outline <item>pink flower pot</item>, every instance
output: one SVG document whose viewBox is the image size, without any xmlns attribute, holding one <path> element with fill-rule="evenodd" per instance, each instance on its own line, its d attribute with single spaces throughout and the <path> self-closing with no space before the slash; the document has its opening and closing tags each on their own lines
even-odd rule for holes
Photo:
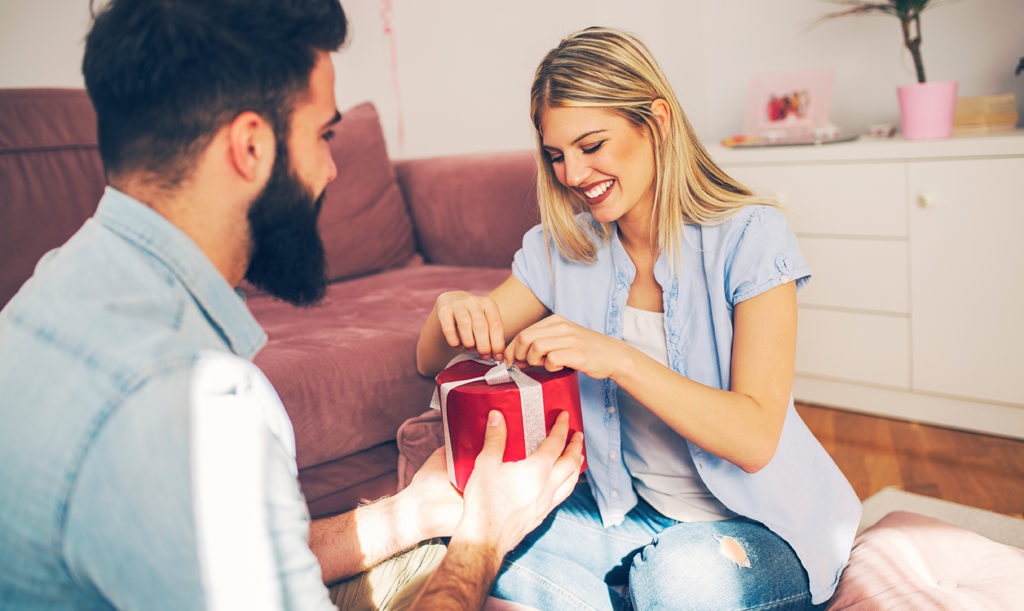
<svg viewBox="0 0 1024 611">
<path fill-rule="evenodd" d="M 919 83 L 897 88 L 901 117 L 903 135 L 907 140 L 948 138 L 951 134 L 957 90 L 957 81 Z"/>
</svg>

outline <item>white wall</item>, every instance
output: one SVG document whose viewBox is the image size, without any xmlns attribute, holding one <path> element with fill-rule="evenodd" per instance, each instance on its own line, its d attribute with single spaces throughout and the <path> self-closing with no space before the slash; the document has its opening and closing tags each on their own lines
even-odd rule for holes
<svg viewBox="0 0 1024 611">
<path fill-rule="evenodd" d="M 837 7 L 818 0 L 582 0 L 393 0 L 392 17 L 405 137 L 399 142 L 399 99 L 394 90 L 389 39 L 383 28 L 384 0 L 342 0 L 351 21 L 351 41 L 335 59 L 338 75 L 338 100 L 342 109 L 367 99 L 378 105 L 392 157 L 405 157 L 530 148 L 533 137 L 527 115 L 529 87 L 536 64 L 565 34 L 589 25 L 607 25 L 632 31 L 644 39 L 662 64 L 698 133 L 707 140 L 717 140 L 742 130 L 746 92 L 752 76 L 759 73 L 822 67 L 836 68 L 832 121 L 851 134 L 875 122 L 899 123 L 895 87 L 915 81 L 911 58 L 903 50 L 897 19 L 883 15 L 829 21 L 808 30 L 818 16 Z M 1024 51 L 1024 3 L 1020 0 L 958 0 L 929 9 L 923 16 L 923 56 L 929 80 L 959 80 L 961 95 L 1014 92 L 1024 119 L 1024 75 L 1014 77 L 1013 70 Z M 0 86 L 83 86 L 79 70 L 84 35 L 88 26 L 88 0 L 0 0 Z"/>
</svg>

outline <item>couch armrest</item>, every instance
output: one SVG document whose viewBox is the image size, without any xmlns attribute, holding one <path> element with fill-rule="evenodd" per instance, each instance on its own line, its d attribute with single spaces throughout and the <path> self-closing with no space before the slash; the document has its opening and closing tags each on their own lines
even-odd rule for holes
<svg viewBox="0 0 1024 611">
<path fill-rule="evenodd" d="M 447 156 L 398 161 L 394 163 L 399 184 L 413 220 L 418 249 L 429 263 L 467 266 L 510 267 L 513 256 L 521 245 L 523 234 L 539 221 L 536 193 L 536 163 L 532 152 L 518 152 Z"/>
</svg>

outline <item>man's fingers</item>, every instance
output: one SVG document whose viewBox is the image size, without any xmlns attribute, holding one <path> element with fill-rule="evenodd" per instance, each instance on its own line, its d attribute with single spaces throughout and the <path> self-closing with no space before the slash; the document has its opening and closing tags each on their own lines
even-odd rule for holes
<svg viewBox="0 0 1024 611">
<path fill-rule="evenodd" d="M 500 464 L 503 458 L 505 449 L 507 435 L 504 417 L 502 413 L 496 410 L 491 410 L 488 415 L 487 424 L 485 428 L 484 444 L 482 449 L 476 460 L 476 467 L 484 463 Z"/>
<path fill-rule="evenodd" d="M 541 443 L 533 453 L 542 456 L 553 463 L 562 453 L 565 446 L 569 428 L 568 423 L 568 413 L 563 411 L 559 413 L 549 434 Z"/>
<path fill-rule="evenodd" d="M 551 499 L 551 507 L 553 508 L 558 506 L 569 497 L 577 484 L 579 479 L 578 467 L 570 477 L 562 481 L 556 489 Z"/>
<path fill-rule="evenodd" d="M 551 470 L 551 480 L 560 481 L 571 477 L 574 473 L 578 473 L 583 461 L 583 434 L 577 431 L 572 437 L 559 458 L 555 462 Z"/>
<path fill-rule="evenodd" d="M 583 435 L 580 431 L 573 435 L 565 450 L 552 467 L 548 477 L 548 490 L 552 490 L 552 507 L 556 506 L 566 499 L 571 493 L 578 481 L 583 461 Z"/>
</svg>

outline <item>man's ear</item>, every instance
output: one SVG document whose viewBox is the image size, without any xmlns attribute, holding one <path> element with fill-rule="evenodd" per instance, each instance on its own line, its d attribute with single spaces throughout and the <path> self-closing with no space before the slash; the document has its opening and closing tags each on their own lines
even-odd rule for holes
<svg viewBox="0 0 1024 611">
<path fill-rule="evenodd" d="M 241 177 L 251 182 L 261 182 L 267 179 L 273 166 L 276 150 L 276 143 L 272 126 L 263 117 L 252 111 L 247 111 L 240 114 L 227 126 L 230 162 Z"/>
<path fill-rule="evenodd" d="M 671 127 L 672 117 L 670 107 L 665 99 L 659 98 L 652 101 L 650 105 L 651 112 L 661 129 L 662 136 L 666 135 Z"/>
</svg>

